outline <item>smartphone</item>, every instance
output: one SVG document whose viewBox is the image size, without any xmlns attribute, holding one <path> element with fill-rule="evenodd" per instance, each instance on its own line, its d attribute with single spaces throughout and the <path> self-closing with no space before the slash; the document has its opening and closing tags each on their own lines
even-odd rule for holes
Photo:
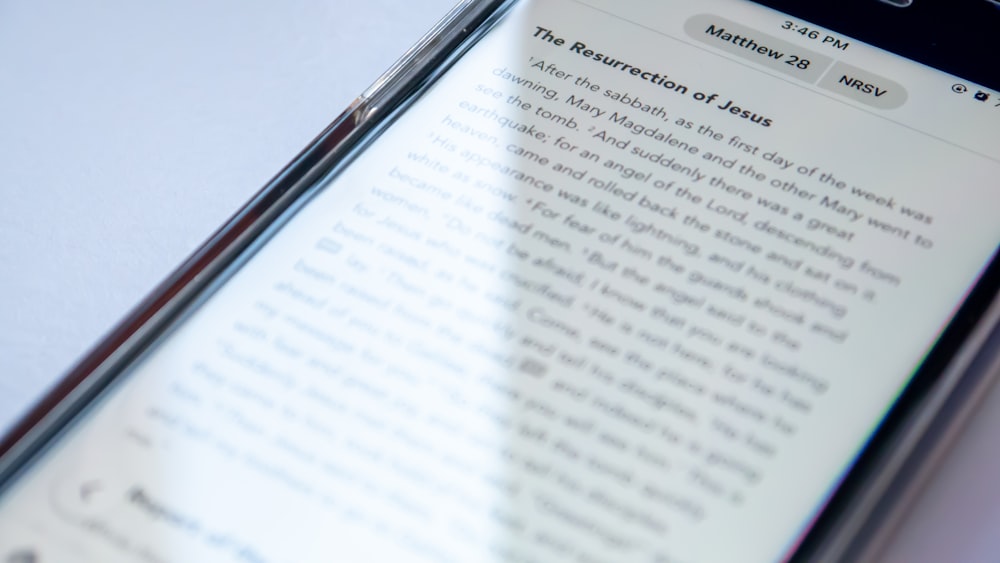
<svg viewBox="0 0 1000 563">
<path fill-rule="evenodd" d="M 998 21 L 988 1 L 948 6 L 964 26 L 947 26 L 933 7 L 896 7 L 883 2 L 787 3 L 738 1 L 523 0 L 461 3 L 91 352 L 0 444 L 0 557 L 7 561 L 239 561 L 275 563 L 312 561 L 689 562 L 859 559 L 867 555 L 922 467 L 991 379 L 974 367 L 996 334 L 1000 187 L 1000 79 L 975 33 Z"/>
</svg>

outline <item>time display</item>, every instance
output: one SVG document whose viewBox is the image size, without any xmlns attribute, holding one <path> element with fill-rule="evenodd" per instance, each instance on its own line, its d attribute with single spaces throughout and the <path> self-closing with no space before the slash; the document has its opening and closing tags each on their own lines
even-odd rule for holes
<svg viewBox="0 0 1000 563">
<path fill-rule="evenodd" d="M 781 29 L 798 34 L 811 40 L 821 40 L 821 44 L 826 45 L 841 50 L 847 50 L 850 44 L 849 42 L 811 27 L 788 20 L 786 20 L 781 24 Z"/>
</svg>

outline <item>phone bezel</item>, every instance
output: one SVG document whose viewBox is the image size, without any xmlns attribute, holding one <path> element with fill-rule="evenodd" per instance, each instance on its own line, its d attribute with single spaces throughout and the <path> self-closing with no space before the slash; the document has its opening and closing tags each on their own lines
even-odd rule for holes
<svg viewBox="0 0 1000 563">
<path fill-rule="evenodd" d="M 0 493 L 126 371 L 128 366 L 203 300 L 258 248 L 281 223 L 276 220 L 307 202 L 311 190 L 342 167 L 420 93 L 495 24 L 514 0 L 494 0 L 482 3 L 466 0 L 449 14 L 322 133 L 78 363 L 0 442 Z M 908 461 L 936 446 L 917 440 L 937 418 L 928 416 L 961 410 L 950 403 L 965 380 L 960 377 L 975 358 L 975 352 L 996 325 L 1000 311 L 995 302 L 1000 283 L 1000 263 L 996 254 L 909 384 L 802 537 L 792 559 L 806 560 L 857 549 L 858 522 L 868 522 L 870 515 L 877 513 L 877 501 L 890 488 L 891 477 L 904 471 Z M 850 34 L 820 22 L 814 22 L 846 34 Z M 794 15 L 812 21 L 808 16 Z"/>
<path fill-rule="evenodd" d="M 226 274 L 250 258 L 257 247 L 265 243 L 268 233 L 279 229 L 285 219 L 331 176 L 339 171 L 428 86 L 495 24 L 516 0 L 462 0 L 349 106 L 306 147 L 89 351 L 0 438 L 0 495 L 21 468 L 27 464 L 125 372 L 130 365 L 226 279 Z"/>
</svg>

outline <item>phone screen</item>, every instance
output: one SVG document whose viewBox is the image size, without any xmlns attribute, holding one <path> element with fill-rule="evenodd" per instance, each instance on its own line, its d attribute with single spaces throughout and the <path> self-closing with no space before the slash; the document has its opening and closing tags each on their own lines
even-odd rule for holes
<svg viewBox="0 0 1000 563">
<path fill-rule="evenodd" d="M 994 255 L 999 239 L 1000 136 L 992 103 L 952 93 L 955 78 L 750 3 L 725 0 L 620 3 L 607 0 L 520 2 L 341 172 L 328 180 L 202 304 L 158 342 L 0 497 L 0 555 L 29 547 L 53 561 L 388 561 L 621 562 L 768 561 L 789 555 Z"/>
</svg>

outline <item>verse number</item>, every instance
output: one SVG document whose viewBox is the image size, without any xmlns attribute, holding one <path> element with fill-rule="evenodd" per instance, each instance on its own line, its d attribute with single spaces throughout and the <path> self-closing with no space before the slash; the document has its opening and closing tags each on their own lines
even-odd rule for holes
<svg viewBox="0 0 1000 563">
<path fill-rule="evenodd" d="M 800 69 L 807 69 L 811 64 L 810 60 L 801 58 L 795 55 L 790 55 L 788 59 L 785 63 Z"/>
</svg>

